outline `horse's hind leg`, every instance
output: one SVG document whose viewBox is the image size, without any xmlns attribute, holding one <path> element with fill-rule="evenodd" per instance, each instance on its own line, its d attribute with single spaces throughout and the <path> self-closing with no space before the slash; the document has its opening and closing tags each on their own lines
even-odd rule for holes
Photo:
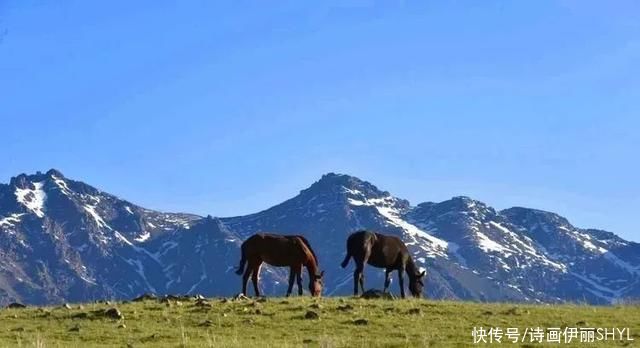
<svg viewBox="0 0 640 348">
<path fill-rule="evenodd" d="M 252 277 L 252 281 L 254 288 L 254 292 L 256 297 L 260 297 L 261 296 L 259 288 L 258 281 L 262 261 L 259 261 L 253 265 L 252 270 L 253 268 Z"/>
<path fill-rule="evenodd" d="M 385 271 L 385 277 L 384 288 L 383 292 L 385 293 L 388 292 L 388 289 L 390 285 L 391 279 L 390 280 L 391 272 L 394 270 L 392 269 L 388 269 L 388 267 Z"/>
<path fill-rule="evenodd" d="M 356 267 L 359 272 L 359 282 L 360 288 L 363 294 L 365 292 L 364 283 L 364 266 L 367 264 L 371 254 L 371 248 L 372 247 L 368 246 L 366 248 L 365 246 L 364 258 L 363 256 L 362 262 L 357 262 L 357 267 Z"/>
<path fill-rule="evenodd" d="M 363 275 L 364 267 L 364 263 L 360 262 L 356 262 L 356 268 L 355 268 L 353 277 L 354 279 L 354 296 L 358 296 L 358 284 L 359 284 L 362 291 L 364 294 L 364 273 Z"/>
<path fill-rule="evenodd" d="M 289 297 L 291 294 L 293 288 L 295 276 L 294 267 L 290 267 L 289 279 L 288 288 L 286 296 Z"/>
<path fill-rule="evenodd" d="M 250 276 L 253 270 L 251 263 L 245 270 L 242 279 L 242 294 L 246 296 L 248 296 L 247 291 L 247 284 Z"/>
</svg>

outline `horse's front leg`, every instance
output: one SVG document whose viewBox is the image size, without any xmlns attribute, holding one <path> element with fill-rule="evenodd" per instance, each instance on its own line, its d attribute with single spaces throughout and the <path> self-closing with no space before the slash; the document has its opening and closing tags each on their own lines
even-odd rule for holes
<svg viewBox="0 0 640 348">
<path fill-rule="evenodd" d="M 296 272 L 295 270 L 296 276 L 298 291 L 299 296 L 303 295 L 302 280 L 302 264 L 296 266 Z M 311 279 L 311 274 L 309 276 Z"/>
<path fill-rule="evenodd" d="M 288 288 L 286 296 L 289 297 L 291 294 L 293 288 L 295 276 L 294 267 L 290 267 L 289 279 Z"/>
<path fill-rule="evenodd" d="M 399 279 L 399 283 L 401 295 L 401 298 L 405 298 L 404 278 L 404 268 L 400 268 L 398 269 Z"/>
</svg>

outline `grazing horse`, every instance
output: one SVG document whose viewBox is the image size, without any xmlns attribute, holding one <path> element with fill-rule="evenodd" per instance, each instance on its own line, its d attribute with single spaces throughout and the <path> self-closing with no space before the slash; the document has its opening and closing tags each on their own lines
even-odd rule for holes
<svg viewBox="0 0 640 348">
<path fill-rule="evenodd" d="M 386 272 L 385 275 L 384 292 L 387 292 L 390 284 L 390 275 L 394 270 L 398 270 L 401 297 L 405 299 L 404 278 L 404 272 L 406 271 L 409 278 L 409 290 L 414 297 L 421 297 L 424 284 L 422 279 L 427 271 L 420 272 L 409 253 L 407 248 L 400 238 L 362 230 L 354 233 L 349 236 L 347 242 L 347 254 L 341 265 L 343 269 L 348 265 L 350 258 L 354 259 L 356 266 L 354 273 L 354 295 L 358 296 L 358 282 L 363 293 L 364 293 L 364 277 L 363 272 L 365 263 L 378 268 L 384 268 Z"/>
<path fill-rule="evenodd" d="M 241 259 L 236 274 L 240 275 L 244 273 L 242 281 L 242 294 L 247 294 L 247 283 L 250 276 L 254 287 L 255 295 L 259 297 L 260 293 L 258 285 L 258 278 L 261 266 L 263 262 L 273 266 L 282 267 L 290 267 L 289 282 L 287 296 L 291 294 L 294 282 L 296 278 L 299 296 L 303 294 L 302 283 L 302 266 L 306 267 L 309 274 L 309 290 L 312 296 L 320 296 L 322 291 L 322 279 L 325 271 L 319 272 L 317 257 L 305 237 L 298 235 L 289 236 L 263 233 L 253 235 L 243 242 L 241 248 Z M 249 266 L 244 270 L 246 262 Z"/>
</svg>

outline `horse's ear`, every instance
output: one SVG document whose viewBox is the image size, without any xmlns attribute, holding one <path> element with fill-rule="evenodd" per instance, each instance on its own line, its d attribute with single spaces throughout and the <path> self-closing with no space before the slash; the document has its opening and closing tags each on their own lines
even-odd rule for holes
<svg viewBox="0 0 640 348">
<path fill-rule="evenodd" d="M 320 271 L 322 272 L 318 275 L 315 276 L 319 279 L 322 279 L 324 275 L 325 272 L 324 271 Z"/>
<path fill-rule="evenodd" d="M 426 271 L 421 271 L 423 272 L 419 273 L 419 277 L 424 277 L 426 273 Z"/>
</svg>

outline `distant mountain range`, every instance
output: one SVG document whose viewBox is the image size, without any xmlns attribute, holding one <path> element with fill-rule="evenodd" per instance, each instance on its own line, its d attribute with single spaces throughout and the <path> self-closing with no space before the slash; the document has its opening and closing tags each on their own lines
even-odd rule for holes
<svg viewBox="0 0 640 348">
<path fill-rule="evenodd" d="M 566 301 L 602 304 L 640 298 L 640 244 L 624 240 L 611 232 L 576 228 L 564 218 L 554 213 L 520 207 L 497 211 L 484 203 L 465 197 L 456 197 L 440 203 L 421 203 L 416 206 L 355 177 L 329 173 L 294 197 L 269 209 L 251 215 L 225 218 L 202 217 L 192 214 L 158 212 L 141 207 L 79 181 L 67 178 L 57 170 L 31 175 L 21 174 L 0 186 L 0 305 L 15 301 L 32 304 L 47 304 L 105 299 L 126 299 L 145 293 L 202 294 L 206 296 L 231 295 L 240 292 L 240 278 L 232 272 L 239 262 L 239 247 L 243 239 L 258 231 L 303 234 L 310 240 L 326 273 L 325 295 L 350 295 L 353 269 L 342 270 L 338 265 L 344 256 L 346 238 L 350 232 L 365 228 L 399 236 L 405 241 L 418 264 L 427 269 L 427 295 L 432 298 L 553 303 Z M 265 267 L 261 282 L 266 294 L 285 294 L 287 270 Z M 365 286 L 381 288 L 382 271 L 368 267 Z M 397 293 L 397 283 L 390 287 Z"/>
</svg>

